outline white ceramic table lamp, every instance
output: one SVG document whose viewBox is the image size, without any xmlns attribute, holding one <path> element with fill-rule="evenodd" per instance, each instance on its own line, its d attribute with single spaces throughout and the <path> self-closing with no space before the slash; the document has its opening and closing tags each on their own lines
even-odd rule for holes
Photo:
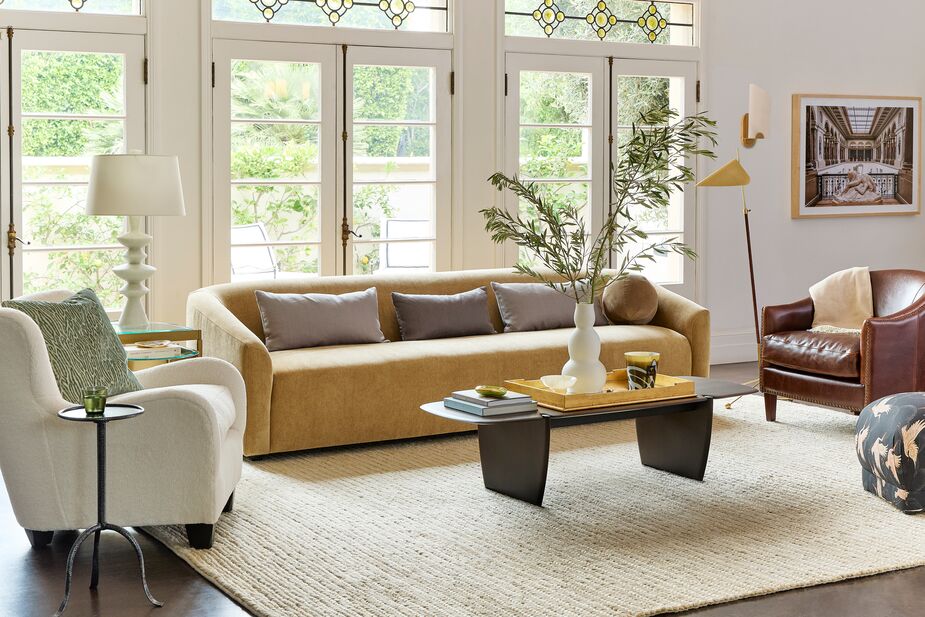
<svg viewBox="0 0 925 617">
<path fill-rule="evenodd" d="M 87 215 L 126 216 L 126 231 L 117 238 L 126 248 L 126 263 L 114 268 L 115 274 L 127 282 L 120 291 L 127 299 L 119 324 L 124 328 L 142 328 L 149 325 L 143 302 L 148 290 L 144 283 L 155 272 L 155 268 L 145 263 L 146 249 L 152 238 L 144 232 L 144 216 L 184 216 L 185 208 L 177 156 L 128 154 L 124 155 L 102 155 L 93 157 L 86 208 Z"/>
</svg>

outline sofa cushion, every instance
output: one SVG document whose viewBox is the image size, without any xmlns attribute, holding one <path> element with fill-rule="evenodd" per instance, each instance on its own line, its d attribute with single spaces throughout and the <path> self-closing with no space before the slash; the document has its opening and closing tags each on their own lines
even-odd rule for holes
<svg viewBox="0 0 925 617">
<path fill-rule="evenodd" d="M 38 326 L 44 338 L 53 372 L 62 397 L 66 400 L 76 404 L 82 404 L 84 388 L 105 386 L 111 396 L 143 389 L 133 373 L 128 369 L 126 352 L 112 326 L 105 310 L 94 292 L 89 289 L 85 289 L 59 302 L 35 300 L 11 300 L 2 303 L 4 307 L 15 309 L 27 314 Z"/>
<path fill-rule="evenodd" d="M 534 331 L 574 327 L 575 300 L 541 283 L 502 283 L 492 282 L 491 286 L 496 298 L 503 323 L 505 332 Z M 595 325 L 601 326 L 609 324 L 599 299 L 595 303 Z"/>
<path fill-rule="evenodd" d="M 310 293 L 306 294 L 273 293 L 257 290 L 255 294 L 263 325 L 266 346 L 271 351 L 333 345 L 379 343 L 386 340 L 380 328 L 378 312 L 377 290 L 373 287 L 360 292 L 347 293 L 339 295 Z"/>
<path fill-rule="evenodd" d="M 801 331 L 790 331 L 764 336 L 762 358 L 765 363 L 805 372 L 843 378 L 857 379 L 860 375 L 860 338 L 857 334 L 843 333 L 828 333 Z"/>
<path fill-rule="evenodd" d="M 282 351 L 270 353 L 273 371 L 271 403 L 270 448 L 274 452 L 447 433 L 472 428 L 421 412 L 419 405 L 444 398 L 453 391 L 485 383 L 501 384 L 506 379 L 527 378 L 559 373 L 568 356 L 569 328 L 537 332 L 520 332 L 439 340 L 412 341 L 364 347 L 346 346 Z M 661 353 L 660 369 L 667 374 L 690 375 L 692 353 L 688 339 L 673 330 L 655 326 L 606 326 L 595 328 L 602 340 L 601 360 L 610 370 L 625 366 L 623 354 L 639 348 Z"/>
<path fill-rule="evenodd" d="M 491 334 L 495 332 L 490 320 L 488 305 L 488 296 L 485 286 L 468 291 L 452 295 L 407 294 L 392 291 L 392 298 L 401 335 L 403 341 L 438 339 L 477 335 Z"/>
<path fill-rule="evenodd" d="M 631 274 L 608 285 L 603 294 L 602 299 L 605 314 L 612 324 L 621 324 L 644 325 L 652 321 L 658 309 L 658 292 L 656 288 L 646 277 L 636 274 Z"/>
</svg>

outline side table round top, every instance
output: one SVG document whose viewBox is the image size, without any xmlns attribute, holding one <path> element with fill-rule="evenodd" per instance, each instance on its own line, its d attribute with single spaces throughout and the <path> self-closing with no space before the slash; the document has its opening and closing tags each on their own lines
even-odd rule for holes
<svg viewBox="0 0 925 617">
<path fill-rule="evenodd" d="M 105 405 L 104 414 L 88 415 L 82 405 L 77 405 L 65 408 L 58 412 L 57 416 L 65 420 L 80 422 L 104 423 L 112 421 L 131 418 L 144 413 L 144 409 L 139 405 L 113 403 Z"/>
</svg>

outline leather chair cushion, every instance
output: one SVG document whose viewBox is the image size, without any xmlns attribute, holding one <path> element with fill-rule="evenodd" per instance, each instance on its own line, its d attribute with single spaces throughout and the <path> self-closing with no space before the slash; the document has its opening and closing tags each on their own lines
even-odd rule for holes
<svg viewBox="0 0 925 617">
<path fill-rule="evenodd" d="M 860 338 L 858 334 L 844 333 L 817 333 L 806 331 L 792 331 L 766 335 L 764 339 L 762 358 L 764 363 L 805 372 L 843 378 L 860 378 Z"/>
</svg>

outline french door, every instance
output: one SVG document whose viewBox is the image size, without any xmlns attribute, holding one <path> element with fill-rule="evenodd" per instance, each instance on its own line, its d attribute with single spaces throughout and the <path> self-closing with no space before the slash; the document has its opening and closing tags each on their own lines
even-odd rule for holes
<svg viewBox="0 0 925 617">
<path fill-rule="evenodd" d="M 449 266 L 450 144 L 449 52 L 442 51 L 234 41 L 214 42 L 216 76 L 213 103 L 213 226 L 215 249 L 213 279 L 219 281 L 311 275 L 356 274 L 444 269 Z"/>
<path fill-rule="evenodd" d="M 505 170 L 540 185 L 548 200 L 580 206 L 584 210 L 591 235 L 599 231 L 613 197 L 610 167 L 618 164 L 621 151 L 641 113 L 655 107 L 669 106 L 683 116 L 696 112 L 696 65 L 692 63 L 613 59 L 597 57 L 528 54 L 507 54 L 506 61 L 508 87 L 505 108 Z M 668 208 L 657 210 L 631 208 L 633 218 L 649 236 L 648 243 L 675 237 L 695 247 L 696 218 L 693 188 L 672 195 Z M 693 262 L 673 253 L 646 265 L 645 276 L 689 298 L 695 294 L 695 268 Z M 505 246 L 504 261 L 509 265 L 521 260 L 533 260 L 532 256 L 520 252 L 516 246 Z M 519 210 L 524 217 L 531 214 L 525 204 L 516 204 L 516 198 L 508 193 L 505 205 L 511 211 Z"/>
<path fill-rule="evenodd" d="M 95 154 L 123 153 L 145 149 L 144 37 L 137 35 L 95 34 L 16 30 L 11 41 L 5 38 L 0 48 L 0 117 L 4 126 L 12 127 L 12 137 L 1 139 L 0 214 L 10 240 L 15 229 L 12 253 L 2 260 L 2 297 L 60 288 L 75 290 L 91 286 L 108 308 L 120 306 L 120 282 L 111 269 L 123 260 L 123 249 L 115 240 L 123 228 L 120 217 L 89 217 L 84 212 L 91 157 Z"/>
</svg>

